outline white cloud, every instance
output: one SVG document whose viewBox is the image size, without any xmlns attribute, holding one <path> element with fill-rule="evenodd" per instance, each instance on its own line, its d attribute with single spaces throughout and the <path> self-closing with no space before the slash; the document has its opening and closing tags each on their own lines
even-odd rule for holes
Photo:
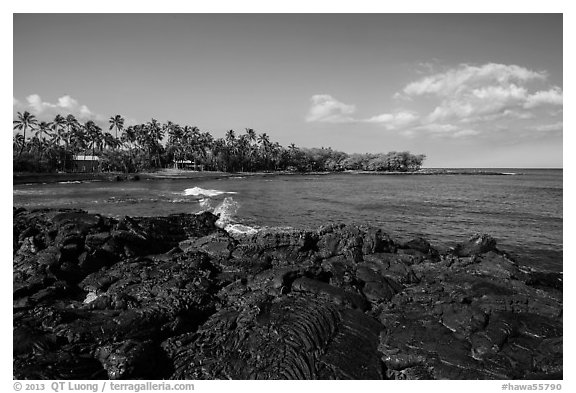
<svg viewBox="0 0 576 393">
<path fill-rule="evenodd" d="M 369 117 L 356 117 L 356 107 L 339 101 L 328 95 L 316 95 L 312 97 L 312 107 L 307 117 L 308 122 L 351 123 L 368 123 L 377 124 L 390 131 L 396 131 L 405 136 L 427 135 L 437 138 L 467 138 L 482 135 L 486 137 L 501 138 L 508 134 L 518 134 L 527 131 L 538 132 L 527 120 L 541 124 L 554 122 L 554 116 L 562 113 L 563 97 L 562 88 L 548 83 L 548 74 L 544 71 L 535 71 L 521 66 L 489 63 L 482 65 L 462 64 L 451 69 L 431 75 L 424 76 L 408 84 L 400 91 L 394 94 L 393 98 L 403 100 L 401 109 L 392 110 Z M 419 67 L 433 72 L 433 63 L 420 63 Z M 544 130 L 554 126 L 540 126 Z"/>
<path fill-rule="evenodd" d="M 457 68 L 423 78 L 407 85 L 403 90 L 406 95 L 422 95 L 431 94 L 441 96 L 447 96 L 460 93 L 464 90 L 488 84 L 493 84 L 502 85 L 517 82 L 526 82 L 534 80 L 545 80 L 547 76 L 545 72 L 540 72 L 532 71 L 516 65 L 508 65 L 490 63 L 480 66 L 475 66 L 463 64 Z"/>
<path fill-rule="evenodd" d="M 459 127 L 456 126 L 451 124 L 447 124 L 431 123 L 432 124 L 427 124 L 416 127 L 415 129 L 419 131 L 423 131 L 438 134 L 447 134 L 453 133 L 459 130 Z"/>
<path fill-rule="evenodd" d="M 26 103 L 22 103 L 15 98 L 14 99 L 14 110 L 27 110 L 39 118 L 37 119 L 49 121 L 53 119 L 57 113 L 63 116 L 71 114 L 81 121 L 94 120 L 103 121 L 105 118 L 91 111 L 86 105 L 82 105 L 75 99 L 68 95 L 63 96 L 58 98 L 56 103 L 52 103 L 45 101 L 37 94 L 33 94 L 26 97 Z"/>
<path fill-rule="evenodd" d="M 407 85 L 402 91 L 401 95 L 414 98 L 422 96 L 427 96 L 441 100 L 427 117 L 427 122 L 460 121 L 464 123 L 485 122 L 507 117 L 525 119 L 534 117 L 528 110 L 543 106 L 561 106 L 563 102 L 562 95 L 562 89 L 556 86 L 551 87 L 546 90 L 534 91 L 533 83 L 545 83 L 547 76 L 546 72 L 530 70 L 516 65 L 507 65 L 490 63 L 481 66 L 461 65 L 451 70 L 422 78 Z"/>
<path fill-rule="evenodd" d="M 452 137 L 456 138 L 460 138 L 464 137 L 471 136 L 479 135 L 480 133 L 479 131 L 471 129 L 464 129 L 452 134 Z"/>
<path fill-rule="evenodd" d="M 524 104 L 524 108 L 529 109 L 541 106 L 549 105 L 554 106 L 563 106 L 563 96 L 562 89 L 556 86 L 548 90 L 544 91 L 539 91 L 527 97 L 526 101 Z"/>
<path fill-rule="evenodd" d="M 533 130 L 540 132 L 562 132 L 563 130 L 563 122 L 556 122 L 558 123 L 546 124 L 540 125 L 532 127 Z"/>
<path fill-rule="evenodd" d="M 365 122 L 382 124 L 386 129 L 392 130 L 406 127 L 413 124 L 419 120 L 419 116 L 415 112 L 405 111 L 402 111 L 394 113 L 387 113 L 379 115 L 363 120 Z"/>
<path fill-rule="evenodd" d="M 478 130 L 463 128 L 453 124 L 437 123 L 427 123 L 429 124 L 424 124 L 413 127 L 403 132 L 404 135 L 412 137 L 416 136 L 429 135 L 435 138 L 462 138 L 470 136 L 475 136 L 481 134 Z"/>
<path fill-rule="evenodd" d="M 385 128 L 391 130 L 405 127 L 417 121 L 419 117 L 415 112 L 407 111 L 398 111 L 394 113 L 386 113 L 374 116 L 364 119 L 355 117 L 356 109 L 356 105 L 346 104 L 339 101 L 330 95 L 326 94 L 319 94 L 311 97 L 311 107 L 305 121 L 312 122 L 337 123 L 374 123 L 383 125 Z"/>
<path fill-rule="evenodd" d="M 311 96 L 311 101 L 312 105 L 306 118 L 306 121 L 311 122 L 343 123 L 355 121 L 352 115 L 355 113 L 356 109 L 354 105 L 345 104 L 335 99 L 331 96 L 326 94 L 322 94 L 318 95 Z"/>
</svg>

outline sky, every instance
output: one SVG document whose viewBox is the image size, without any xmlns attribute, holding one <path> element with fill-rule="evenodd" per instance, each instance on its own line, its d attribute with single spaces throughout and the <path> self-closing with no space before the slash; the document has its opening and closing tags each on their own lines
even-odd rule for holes
<svg viewBox="0 0 576 393">
<path fill-rule="evenodd" d="M 293 143 L 302 147 L 329 147 L 349 153 L 404 151 L 427 155 L 426 167 L 562 167 L 563 121 L 563 19 L 561 14 L 13 14 L 13 112 L 28 110 L 42 120 L 51 120 L 55 114 L 73 114 L 83 121 L 96 120 L 107 130 L 108 117 L 121 113 L 130 125 L 155 119 L 196 126 L 220 138 L 230 128 L 239 133 L 250 127 L 285 146 Z"/>
</svg>

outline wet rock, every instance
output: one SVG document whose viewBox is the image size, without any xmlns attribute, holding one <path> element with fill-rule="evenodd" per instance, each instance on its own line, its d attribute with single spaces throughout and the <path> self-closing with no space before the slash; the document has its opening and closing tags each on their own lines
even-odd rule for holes
<svg viewBox="0 0 576 393">
<path fill-rule="evenodd" d="M 235 240 L 226 233 L 224 232 L 219 232 L 197 239 L 188 239 L 179 243 L 179 248 L 184 251 L 193 250 L 199 250 L 218 260 L 226 260 L 230 258 L 235 246 Z"/>
<path fill-rule="evenodd" d="M 364 256 L 365 263 L 373 269 L 379 272 L 383 276 L 388 277 L 401 284 L 409 284 L 418 283 L 420 279 L 411 267 L 416 263 L 415 258 L 409 255 L 388 253 L 378 253 L 376 254 L 368 255 Z"/>
<path fill-rule="evenodd" d="M 318 249 L 318 253 L 321 258 L 327 258 L 340 255 L 358 262 L 363 261 L 363 255 L 385 252 L 393 252 L 397 248 L 391 238 L 380 230 L 374 228 L 337 225 L 330 226 L 322 227 L 318 232 L 319 239 L 317 245 Z"/>
<path fill-rule="evenodd" d="M 101 226 L 104 222 L 101 216 L 97 214 L 90 214 L 80 210 L 64 212 L 55 214 L 52 218 L 53 225 L 58 229 L 70 233 L 74 231 L 85 234 Z"/>
<path fill-rule="evenodd" d="M 376 303 L 384 301 L 388 301 L 396 294 L 403 290 L 403 286 L 394 280 L 380 274 L 366 265 L 359 264 L 356 270 L 356 276 L 363 285 L 362 288 L 362 292 L 370 302 Z"/>
<path fill-rule="evenodd" d="M 471 336 L 470 341 L 472 345 L 472 356 L 476 359 L 481 360 L 488 354 L 498 353 L 504 344 L 509 338 L 517 333 L 517 322 L 514 315 L 510 313 L 498 313 L 492 315 L 490 321 L 485 330 L 478 332 Z"/>
<path fill-rule="evenodd" d="M 442 324 L 452 331 L 466 337 L 479 330 L 484 329 L 488 321 L 488 316 L 481 310 L 475 307 L 462 304 L 457 304 L 451 303 L 445 307 L 442 313 Z"/>
<path fill-rule="evenodd" d="M 562 291 L 563 287 L 563 274 L 554 272 L 541 272 L 533 271 L 528 273 L 528 276 L 525 281 L 526 285 L 541 289 L 548 290 L 552 289 Z"/>
<path fill-rule="evenodd" d="M 90 234 L 86 236 L 85 241 L 85 245 L 87 249 L 92 251 L 93 250 L 101 248 L 110 238 L 111 236 L 109 232 L 100 232 L 98 233 Z"/>
<path fill-rule="evenodd" d="M 36 259 L 39 264 L 49 266 L 54 266 L 58 265 L 61 261 L 62 253 L 57 247 L 53 246 L 49 246 L 49 247 L 39 252 L 38 253 Z"/>
<path fill-rule="evenodd" d="M 95 357 L 101 362 L 103 367 L 106 371 L 109 379 L 113 380 L 122 379 L 151 379 L 156 376 L 159 370 L 158 357 L 155 349 L 151 341 L 147 341 L 141 342 L 133 340 L 127 340 L 121 343 L 116 343 L 98 348 L 95 352 Z"/>
<path fill-rule="evenodd" d="M 496 240 L 492 237 L 488 235 L 484 234 L 478 234 L 473 236 L 465 242 L 457 245 L 454 250 L 454 254 L 460 257 L 466 257 L 474 255 L 479 255 L 491 251 L 497 251 L 496 246 Z"/>
<path fill-rule="evenodd" d="M 314 232 L 305 231 L 278 229 L 265 229 L 253 235 L 245 237 L 241 243 L 236 246 L 231 257 L 240 261 L 253 261 L 257 260 L 259 264 L 263 264 L 273 266 L 285 266 L 291 264 L 301 263 L 308 258 L 316 250 L 317 236 Z"/>
<path fill-rule="evenodd" d="M 400 248 L 406 250 L 410 250 L 417 251 L 422 256 L 426 257 L 432 261 L 440 261 L 440 253 L 433 247 L 431 245 L 427 240 L 421 237 L 417 237 L 401 245 Z"/>
<path fill-rule="evenodd" d="M 474 264 L 471 264 L 466 271 L 471 275 L 480 275 L 502 279 L 509 279 L 519 277 L 521 273 L 516 264 L 502 255 L 499 254 L 493 251 L 489 251 L 478 257 Z"/>
</svg>

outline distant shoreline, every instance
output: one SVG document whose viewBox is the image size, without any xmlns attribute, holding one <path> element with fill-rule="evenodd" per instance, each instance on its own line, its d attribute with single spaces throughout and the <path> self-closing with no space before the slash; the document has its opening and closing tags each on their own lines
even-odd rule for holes
<svg viewBox="0 0 576 393">
<path fill-rule="evenodd" d="M 316 172 L 288 172 L 284 171 L 268 172 L 239 172 L 233 173 L 213 171 L 206 171 L 202 172 L 183 170 L 167 169 L 155 172 L 132 173 L 128 174 L 122 173 L 13 173 L 13 185 L 36 183 L 51 183 L 81 181 L 128 181 L 158 179 L 200 179 L 205 180 L 235 177 L 293 175 L 291 176 L 306 175 L 327 175 L 336 174 L 381 176 L 432 175 L 497 175 L 501 176 L 522 174 L 513 172 L 518 169 L 510 169 L 505 172 L 501 170 L 466 169 L 449 169 L 431 168 L 410 172 L 386 172 L 364 171 Z M 546 169 L 563 169 L 561 168 L 542 168 Z"/>
</svg>

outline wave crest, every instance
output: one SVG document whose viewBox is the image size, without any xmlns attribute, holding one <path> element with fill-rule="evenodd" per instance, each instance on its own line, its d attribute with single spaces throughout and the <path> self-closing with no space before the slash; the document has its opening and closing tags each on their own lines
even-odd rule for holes
<svg viewBox="0 0 576 393">
<path fill-rule="evenodd" d="M 189 196 L 196 196 L 211 197 L 218 196 L 224 194 L 236 194 L 236 192 L 228 191 L 224 191 L 212 189 L 204 189 L 200 187 L 192 187 L 194 188 L 189 188 L 184 190 L 184 195 Z"/>
</svg>

